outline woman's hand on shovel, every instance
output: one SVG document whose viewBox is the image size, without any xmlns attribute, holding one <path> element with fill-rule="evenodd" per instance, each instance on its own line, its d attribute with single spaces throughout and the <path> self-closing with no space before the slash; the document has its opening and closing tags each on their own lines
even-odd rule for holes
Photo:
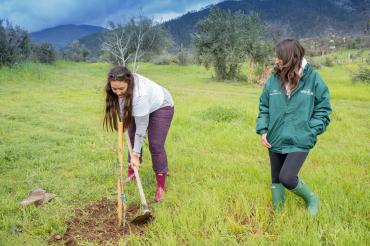
<svg viewBox="0 0 370 246">
<path fill-rule="evenodd" d="M 131 161 L 130 165 L 132 169 L 136 169 L 138 170 L 140 166 L 140 158 L 139 154 L 138 154 L 134 152 L 132 156 L 131 157 Z"/>
</svg>

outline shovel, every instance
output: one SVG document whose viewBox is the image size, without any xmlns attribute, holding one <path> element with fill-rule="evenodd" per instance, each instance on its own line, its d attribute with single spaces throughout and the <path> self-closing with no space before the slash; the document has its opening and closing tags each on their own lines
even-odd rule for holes
<svg viewBox="0 0 370 246">
<path fill-rule="evenodd" d="M 134 172 L 140 196 L 141 203 L 143 207 L 143 214 L 138 216 L 131 221 L 131 223 L 138 225 L 147 223 L 147 222 L 153 218 L 153 216 L 151 212 L 148 207 L 148 206 L 142 186 L 141 180 L 138 171 L 136 167 L 133 167 Z M 133 156 L 133 152 L 131 142 L 127 131 L 125 131 L 125 135 L 127 140 L 127 144 L 130 156 Z"/>
<path fill-rule="evenodd" d="M 126 214 L 127 210 L 126 201 L 126 196 L 123 190 L 123 185 L 124 183 L 122 179 L 123 169 L 122 165 L 123 161 L 123 130 L 124 132 L 123 125 L 123 114 L 124 106 L 122 102 L 123 102 L 123 98 L 119 98 L 119 111 L 117 115 L 118 127 L 118 146 L 117 151 L 118 149 L 118 169 L 117 190 L 117 208 L 118 222 L 118 226 L 122 226 L 121 225 L 125 226 L 126 222 Z"/>
</svg>

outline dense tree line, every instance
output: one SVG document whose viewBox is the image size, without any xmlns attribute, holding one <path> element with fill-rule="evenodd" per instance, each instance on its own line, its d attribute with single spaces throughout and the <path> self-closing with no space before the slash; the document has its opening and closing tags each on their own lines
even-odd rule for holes
<svg viewBox="0 0 370 246">
<path fill-rule="evenodd" d="M 7 20 L 0 19 L 0 66 L 11 66 L 15 64 L 21 63 L 25 61 L 30 60 L 43 63 L 52 63 L 56 60 L 57 56 L 57 52 L 52 45 L 47 43 L 37 44 L 32 44 L 28 32 L 18 26 L 15 26 Z"/>
</svg>

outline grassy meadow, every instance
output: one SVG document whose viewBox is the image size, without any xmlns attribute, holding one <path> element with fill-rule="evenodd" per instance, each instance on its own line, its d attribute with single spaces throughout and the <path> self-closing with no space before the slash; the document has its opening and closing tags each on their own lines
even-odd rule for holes
<svg viewBox="0 0 370 246">
<path fill-rule="evenodd" d="M 270 171 L 267 150 L 261 146 L 259 136 L 255 134 L 255 124 L 261 87 L 240 81 L 228 82 L 218 82 L 213 79 L 210 71 L 195 65 L 186 66 L 141 64 L 140 73 L 167 87 L 175 98 L 175 115 L 166 144 L 169 161 L 170 175 L 168 179 L 168 190 L 164 202 L 152 203 L 155 193 L 155 178 L 151 166 L 148 144 L 144 146 L 144 164 L 140 171 L 146 196 L 156 217 L 143 236 L 132 235 L 121 240 L 121 244 L 138 245 L 370 245 L 370 239 L 370 128 L 370 90 L 369 85 L 351 82 L 350 72 L 359 65 L 355 63 L 320 68 L 319 72 L 329 86 L 333 111 L 331 117 L 332 121 L 325 134 L 319 137 L 318 143 L 309 155 L 299 174 L 320 197 L 320 209 L 317 218 L 310 218 L 306 212 L 303 200 L 288 192 L 285 206 L 280 213 L 273 213 L 270 190 Z M 117 135 L 102 129 L 105 76 L 109 68 L 109 64 L 97 63 L 90 64 L 58 61 L 54 66 L 28 63 L 0 70 L 0 245 L 46 245 L 51 235 L 64 233 L 66 229 L 64 222 L 73 215 L 73 210 L 104 197 L 116 200 L 116 171 L 115 164 Z M 18 202 L 37 186 L 57 195 L 56 199 L 40 209 L 33 206 L 22 207 Z M 125 188 L 129 203 L 139 203 L 139 197 L 134 183 Z M 95 245 L 91 242 L 81 242 L 81 245 Z M 19 226 L 23 231 L 17 234 Z"/>
</svg>

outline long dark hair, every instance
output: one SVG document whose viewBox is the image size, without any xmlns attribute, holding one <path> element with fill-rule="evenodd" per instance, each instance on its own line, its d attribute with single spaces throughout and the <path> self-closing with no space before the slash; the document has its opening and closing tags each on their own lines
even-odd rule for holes
<svg viewBox="0 0 370 246">
<path fill-rule="evenodd" d="M 301 62 L 305 54 L 305 50 L 299 42 L 295 39 L 285 39 L 277 44 L 275 48 L 275 52 L 278 59 L 281 59 L 283 64 L 279 67 L 275 65 L 274 70 L 275 74 L 280 78 L 281 85 L 284 89 L 286 84 L 290 84 L 291 89 L 295 89 L 298 84 L 300 79 L 299 71 L 301 66 Z"/>
<path fill-rule="evenodd" d="M 134 79 L 133 75 L 130 70 L 125 67 L 121 66 L 116 66 L 109 71 L 106 85 L 105 86 L 106 97 L 105 102 L 105 113 L 103 123 L 103 127 L 110 131 L 117 130 L 117 119 L 119 119 L 123 122 L 123 126 L 124 130 L 128 129 L 131 123 L 132 119 L 132 104 L 134 83 Z M 124 103 L 123 116 L 121 120 L 120 111 L 118 97 L 113 91 L 111 87 L 111 81 L 121 81 L 128 84 L 127 90 L 124 96 Z"/>
</svg>

